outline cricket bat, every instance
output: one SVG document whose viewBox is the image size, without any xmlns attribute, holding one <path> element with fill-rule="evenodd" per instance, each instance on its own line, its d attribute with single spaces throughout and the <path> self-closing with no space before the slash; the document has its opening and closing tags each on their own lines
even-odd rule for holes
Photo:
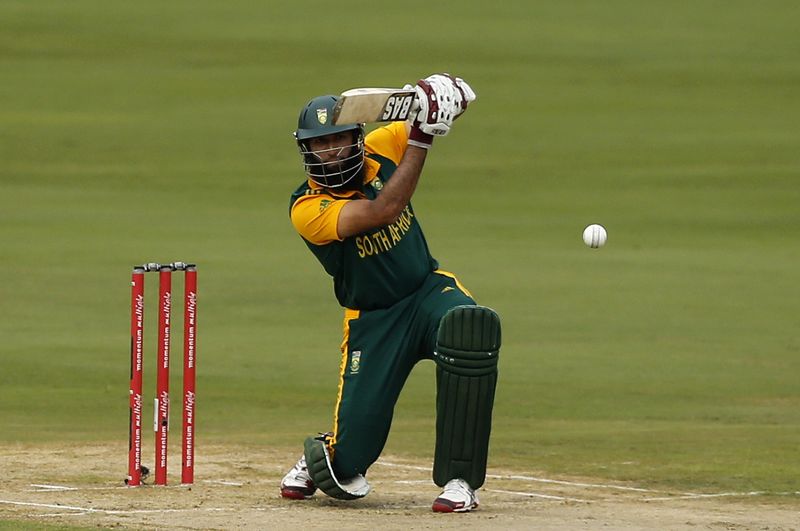
<svg viewBox="0 0 800 531">
<path fill-rule="evenodd" d="M 416 93 L 414 89 L 370 88 L 353 88 L 342 93 L 334 109 L 332 121 L 334 125 L 354 123 L 365 123 L 399 121 L 406 120 L 411 113 Z"/>
</svg>

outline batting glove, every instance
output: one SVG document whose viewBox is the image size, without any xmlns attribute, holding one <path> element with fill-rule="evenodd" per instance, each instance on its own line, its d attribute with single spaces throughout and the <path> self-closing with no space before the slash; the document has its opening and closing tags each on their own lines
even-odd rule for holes
<svg viewBox="0 0 800 531">
<path fill-rule="evenodd" d="M 476 94 L 464 80 L 447 74 L 434 74 L 418 81 L 414 88 L 417 93 L 416 101 L 420 107 L 412 119 L 412 128 L 409 143 L 421 147 L 429 148 L 434 136 L 444 136 L 448 134 L 454 120 L 464 112 L 470 102 L 476 100 Z M 412 88 L 409 84 L 404 88 Z"/>
</svg>

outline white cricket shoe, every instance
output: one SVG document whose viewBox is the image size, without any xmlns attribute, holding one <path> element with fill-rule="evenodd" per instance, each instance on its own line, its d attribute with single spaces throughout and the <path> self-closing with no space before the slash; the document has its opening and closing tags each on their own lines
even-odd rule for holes
<svg viewBox="0 0 800 531">
<path fill-rule="evenodd" d="M 478 507 L 479 501 L 476 493 L 467 482 L 461 479 L 451 479 L 445 486 L 441 494 L 433 501 L 432 510 L 435 512 L 449 513 L 450 512 L 467 512 Z"/>
<path fill-rule="evenodd" d="M 283 478 L 280 485 L 281 497 L 298 500 L 306 499 L 312 496 L 317 489 L 313 481 L 308 472 L 305 456 L 302 456 Z"/>
</svg>

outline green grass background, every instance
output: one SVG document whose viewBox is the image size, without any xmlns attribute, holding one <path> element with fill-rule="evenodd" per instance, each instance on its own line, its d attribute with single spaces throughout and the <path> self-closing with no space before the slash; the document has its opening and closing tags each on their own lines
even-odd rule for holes
<svg viewBox="0 0 800 531">
<path fill-rule="evenodd" d="M 522 471 L 636 481 L 639 485 L 715 491 L 797 492 L 800 467 L 800 356 L 798 266 L 800 262 L 800 7 L 793 1 L 612 1 L 431 3 L 417 0 L 374 6 L 358 2 L 6 1 L 0 6 L 0 444 L 118 443 L 121 474 L 126 468 L 130 267 L 144 261 L 191 260 L 200 264 L 198 449 L 210 442 L 299 449 L 305 435 L 330 428 L 342 319 L 328 278 L 294 232 L 287 216 L 288 195 L 304 177 L 291 135 L 299 109 L 310 97 L 358 86 L 396 86 L 442 70 L 470 80 L 480 98 L 450 136 L 436 141 L 413 202 L 435 256 L 503 319 L 504 339 L 489 466 Z M 401 398 L 387 452 L 429 461 L 433 447 L 434 370 L 430 362 L 418 366 Z M 610 234 L 606 248 L 589 251 L 579 238 L 585 224 L 603 222 Z M 155 336 L 149 334 L 146 377 L 152 390 Z M 175 334 L 173 389 L 179 389 L 180 334 Z M 153 301 L 156 276 L 148 276 L 148 297 Z M 154 330 L 155 307 L 146 316 Z"/>
</svg>

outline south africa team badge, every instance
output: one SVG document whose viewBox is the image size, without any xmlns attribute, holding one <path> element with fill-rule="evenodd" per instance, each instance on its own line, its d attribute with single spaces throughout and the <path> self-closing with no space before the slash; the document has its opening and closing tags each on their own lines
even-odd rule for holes
<svg viewBox="0 0 800 531">
<path fill-rule="evenodd" d="M 358 374 L 360 367 L 360 363 L 361 351 L 354 351 L 351 353 L 350 370 L 350 374 Z"/>
</svg>

